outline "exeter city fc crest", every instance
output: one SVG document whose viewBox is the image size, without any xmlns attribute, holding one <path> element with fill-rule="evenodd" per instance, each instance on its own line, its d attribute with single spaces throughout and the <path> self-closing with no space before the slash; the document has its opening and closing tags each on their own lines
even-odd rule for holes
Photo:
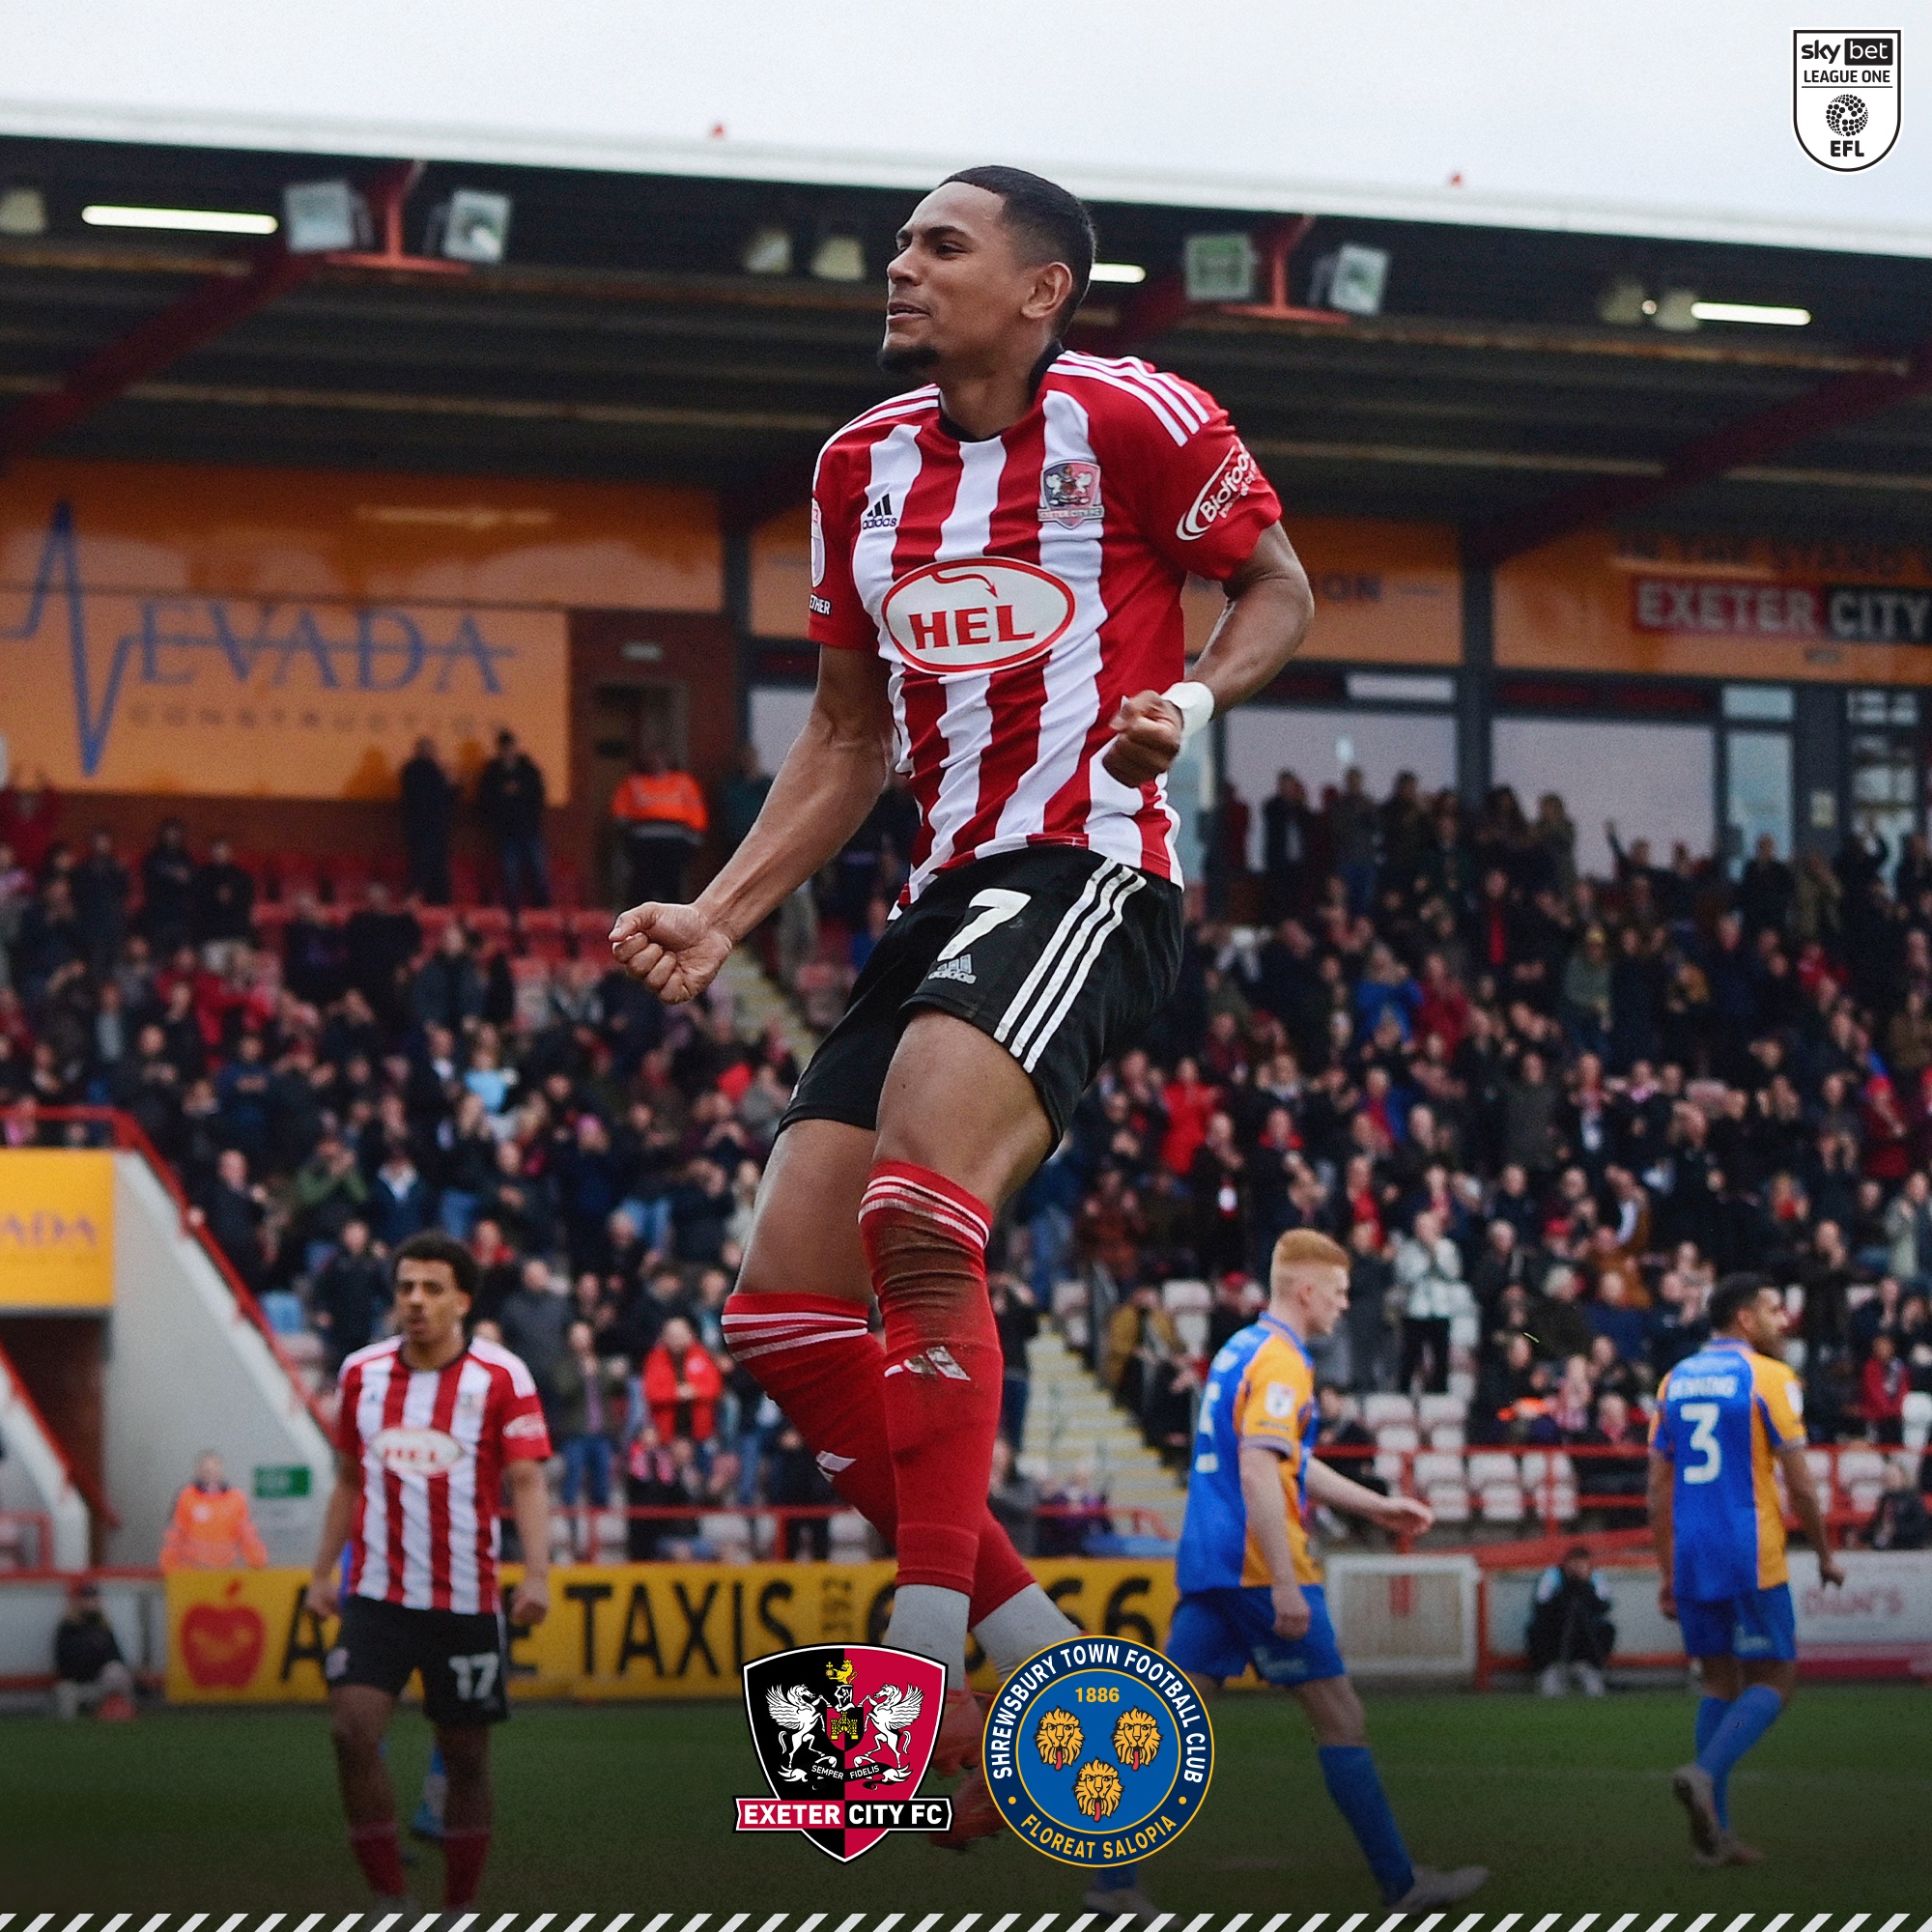
<svg viewBox="0 0 1932 1932">
<path fill-rule="evenodd" d="M 891 1831 L 943 1831 L 952 1825 L 951 1799 L 915 1797 L 932 1755 L 944 1708 L 945 1666 L 917 1655 L 878 1645 L 816 1645 L 765 1657 L 744 1666 L 743 1677 L 753 1743 L 773 1796 L 736 1800 L 738 1832 L 800 1832 L 839 1861 L 851 1861 Z"/>
<path fill-rule="evenodd" d="M 1841 173 L 1865 169 L 1883 159 L 1896 141 L 1900 123 L 1900 33 L 1895 30 L 1804 30 L 1794 33 L 1794 115 L 1797 137 L 1807 155 L 1821 165 Z"/>
<path fill-rule="evenodd" d="M 1068 459 L 1046 466 L 1041 472 L 1041 492 L 1038 515 L 1041 523 L 1055 523 L 1070 528 L 1086 521 L 1102 519 L 1104 512 L 1101 491 L 1101 472 L 1097 462 Z"/>
</svg>

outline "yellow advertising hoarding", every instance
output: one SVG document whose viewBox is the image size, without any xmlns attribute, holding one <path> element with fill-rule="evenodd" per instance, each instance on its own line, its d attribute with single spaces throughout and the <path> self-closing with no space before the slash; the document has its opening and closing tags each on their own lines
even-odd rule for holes
<svg viewBox="0 0 1932 1932">
<path fill-rule="evenodd" d="M 739 1671 L 753 1659 L 809 1643 L 879 1641 L 895 1573 L 891 1562 L 858 1564 L 655 1564 L 560 1567 L 552 1571 L 552 1611 L 536 1631 L 511 1634 L 510 1684 L 522 1695 L 604 1700 L 740 1697 Z M 167 1694 L 174 1702 L 316 1702 L 327 1694 L 322 1666 L 334 1633 L 302 1608 L 309 1573 L 291 1568 L 242 1572 L 174 1572 L 167 1577 Z M 1069 1559 L 1033 1564 L 1042 1585 L 1082 1628 L 1158 1644 L 1176 1602 L 1172 1562 Z M 975 1680 L 990 1690 L 994 1679 L 982 1668 Z"/>
<path fill-rule="evenodd" d="M 0 1151 L 0 1312 L 107 1309 L 114 1300 L 113 1215 L 113 1155 L 104 1151 L 63 1150 L 13 1150 Z"/>
</svg>

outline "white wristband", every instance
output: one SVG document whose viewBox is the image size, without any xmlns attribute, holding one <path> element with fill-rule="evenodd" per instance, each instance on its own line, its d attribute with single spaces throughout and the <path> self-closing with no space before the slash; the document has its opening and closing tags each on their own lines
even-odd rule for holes
<svg viewBox="0 0 1932 1932">
<path fill-rule="evenodd" d="M 1182 719 L 1181 742 L 1183 746 L 1213 719 L 1215 708 L 1214 695 L 1208 686 L 1198 681 L 1182 681 L 1170 686 L 1161 696 L 1180 711 Z"/>
</svg>

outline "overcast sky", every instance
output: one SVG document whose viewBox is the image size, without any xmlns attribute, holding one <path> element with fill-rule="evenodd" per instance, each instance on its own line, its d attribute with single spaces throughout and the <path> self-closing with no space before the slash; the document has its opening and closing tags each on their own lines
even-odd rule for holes
<svg viewBox="0 0 1932 1932">
<path fill-rule="evenodd" d="M 917 186 L 950 167 L 992 157 L 1035 165 L 1100 197 L 1584 227 L 1932 253 L 1932 91 L 1916 63 L 1932 63 L 1932 10 L 1921 0 L 1890 10 L 1913 75 L 1897 146 L 1870 171 L 1837 175 L 1806 159 L 1792 134 L 1792 30 L 1810 23 L 1762 0 L 1538 0 L 1450 6 L 1439 0 L 1230 0 L 1167 8 L 1147 0 L 9 0 L 0 130 Z"/>
</svg>

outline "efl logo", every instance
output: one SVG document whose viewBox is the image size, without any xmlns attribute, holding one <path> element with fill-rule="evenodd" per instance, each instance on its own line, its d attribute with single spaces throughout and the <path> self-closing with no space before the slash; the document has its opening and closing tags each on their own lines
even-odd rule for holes
<svg viewBox="0 0 1932 1932">
<path fill-rule="evenodd" d="M 1076 606 L 1073 591 L 1054 574 L 1016 559 L 984 557 L 927 565 L 898 580 L 885 596 L 881 618 L 908 667 L 940 677 L 991 672 L 1018 667 L 1049 653 L 1072 623 Z"/>
<path fill-rule="evenodd" d="M 1896 31 L 1803 30 L 1794 34 L 1794 127 L 1802 147 L 1814 161 L 1836 172 L 1853 172 L 1873 166 L 1889 153 L 1899 131 L 1901 35 Z"/>
</svg>

